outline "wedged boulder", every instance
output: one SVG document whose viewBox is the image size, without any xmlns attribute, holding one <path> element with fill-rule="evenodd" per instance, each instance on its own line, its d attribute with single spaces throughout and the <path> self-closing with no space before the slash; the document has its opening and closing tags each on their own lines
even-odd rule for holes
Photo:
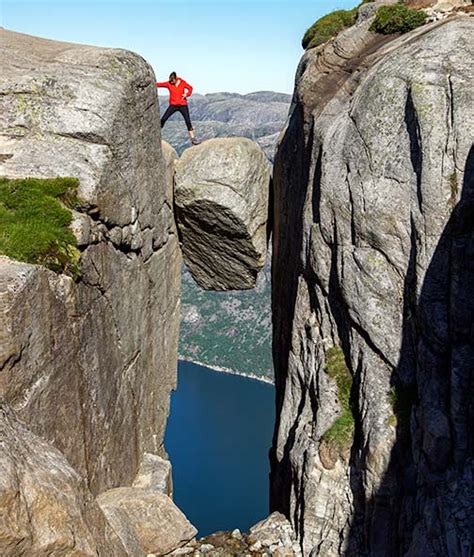
<svg viewBox="0 0 474 557">
<path fill-rule="evenodd" d="M 166 554 L 184 545 L 196 536 L 197 530 L 167 495 L 153 490 L 134 487 L 122 487 L 109 490 L 100 495 L 97 500 L 102 510 L 125 547 L 129 557 L 140 557 L 150 553 L 160 555 Z"/>
<path fill-rule="evenodd" d="M 201 145 L 185 151 L 176 165 L 175 178 L 175 202 L 178 226 L 181 237 L 184 260 L 193 277 L 202 288 L 213 290 L 251 289 L 255 286 L 257 275 L 264 264 L 267 247 L 267 221 L 269 196 L 270 166 L 261 148 L 249 139 L 241 138 L 210 139 Z"/>
<path fill-rule="evenodd" d="M 96 557 L 101 556 L 127 556 L 126 552 L 87 488 L 82 478 L 70 465 L 61 453 L 44 440 L 34 434 L 18 420 L 13 412 L 4 402 L 0 402 L 0 554 L 4 557 L 23 555 Z"/>
</svg>

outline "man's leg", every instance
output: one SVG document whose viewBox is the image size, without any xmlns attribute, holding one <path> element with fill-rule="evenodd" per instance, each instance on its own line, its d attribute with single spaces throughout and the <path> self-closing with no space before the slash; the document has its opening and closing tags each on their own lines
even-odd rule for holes
<svg viewBox="0 0 474 557">
<path fill-rule="evenodd" d="M 161 128 L 163 128 L 165 123 L 169 118 L 171 116 L 178 110 L 179 110 L 179 107 L 169 105 L 166 110 L 161 119 Z"/>
</svg>

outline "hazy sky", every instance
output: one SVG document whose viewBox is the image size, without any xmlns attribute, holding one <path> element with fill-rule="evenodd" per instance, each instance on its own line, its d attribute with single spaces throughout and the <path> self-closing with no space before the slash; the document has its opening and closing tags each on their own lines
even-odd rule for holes
<svg viewBox="0 0 474 557">
<path fill-rule="evenodd" d="M 227 91 L 243 93 L 260 90 L 291 92 L 297 63 L 302 54 L 301 39 L 306 29 L 320 16 L 334 9 L 351 7 L 357 3 L 353 0 L 147 0 L 57 1 L 0 0 L 0 25 L 8 29 L 54 39 L 102 46 L 127 48 L 144 56 L 152 65 L 159 80 L 166 80 L 170 71 L 175 70 L 201 93 Z"/>
</svg>

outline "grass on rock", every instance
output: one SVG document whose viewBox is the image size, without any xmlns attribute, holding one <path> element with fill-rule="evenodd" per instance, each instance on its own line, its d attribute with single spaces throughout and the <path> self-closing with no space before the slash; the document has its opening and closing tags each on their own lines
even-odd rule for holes
<svg viewBox="0 0 474 557">
<path fill-rule="evenodd" d="M 338 34 L 342 30 L 351 26 L 355 23 L 359 7 L 363 4 L 374 0 L 363 0 L 358 6 L 350 10 L 340 9 L 327 14 L 316 21 L 306 32 L 302 40 L 302 45 L 304 49 L 316 47 L 326 42 Z"/>
<path fill-rule="evenodd" d="M 75 178 L 61 177 L 62 178 L 40 179 L 36 178 L 14 179 L 0 178 L 0 253 L 16 260 L 42 265 L 56 272 L 61 272 L 77 277 L 79 273 L 79 253 L 74 235 L 69 226 L 72 220 L 71 210 L 77 203 L 77 190 L 78 182 Z"/>
<path fill-rule="evenodd" d="M 342 350 L 338 345 L 329 349 L 326 353 L 326 371 L 330 378 L 334 379 L 336 383 L 338 392 L 338 397 L 342 412 L 329 429 L 324 434 L 322 438 L 326 443 L 335 447 L 340 451 L 344 451 L 351 447 L 354 430 L 354 417 L 351 407 L 350 400 L 352 385 L 352 376 L 346 364 L 344 354 Z"/>
<path fill-rule="evenodd" d="M 302 43 L 303 49 L 312 48 L 324 43 L 329 40 L 342 30 L 352 25 L 355 21 L 357 13 L 357 8 L 350 10 L 337 10 L 324 16 L 315 22 L 306 32 L 303 38 Z"/>
<path fill-rule="evenodd" d="M 384 34 L 405 33 L 414 29 L 425 23 L 428 15 L 422 11 L 406 7 L 402 1 L 396 4 L 381 6 L 377 11 L 375 19 L 369 30 Z M 359 6 L 374 0 L 363 0 L 358 6 L 350 10 L 343 9 L 334 11 L 318 19 L 306 32 L 302 40 L 302 45 L 304 49 L 312 48 L 320 45 L 330 40 L 343 30 L 351 26 L 356 22 Z"/>
<path fill-rule="evenodd" d="M 409 8 L 401 3 L 396 4 L 381 6 L 377 11 L 375 19 L 369 29 L 378 33 L 385 34 L 406 33 L 424 24 L 428 16 L 425 12 Z"/>
</svg>

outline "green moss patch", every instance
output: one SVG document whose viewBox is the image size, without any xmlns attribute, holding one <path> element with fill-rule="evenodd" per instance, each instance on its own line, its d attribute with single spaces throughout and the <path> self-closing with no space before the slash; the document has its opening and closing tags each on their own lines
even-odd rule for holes
<svg viewBox="0 0 474 557">
<path fill-rule="evenodd" d="M 351 407 L 350 400 L 352 385 L 352 376 L 346 364 L 344 354 L 340 347 L 336 346 L 329 349 L 326 354 L 326 373 L 336 382 L 338 393 L 338 397 L 342 412 L 329 429 L 323 435 L 322 440 L 336 448 L 341 452 L 347 451 L 351 447 L 354 431 L 354 417 Z"/>
<path fill-rule="evenodd" d="M 422 25 L 426 22 L 427 16 L 425 12 L 409 8 L 400 3 L 397 4 L 381 6 L 377 11 L 375 19 L 369 29 L 378 33 L 385 34 L 406 33 Z"/>
<path fill-rule="evenodd" d="M 79 252 L 76 246 L 76 240 L 69 226 L 72 220 L 71 210 L 77 203 L 76 193 L 79 180 L 65 177 L 63 178 L 41 179 L 35 178 L 15 179 L 0 178 L 0 253 L 20 261 L 42 265 L 54 271 L 66 273 L 76 277 L 79 273 Z"/>
</svg>

